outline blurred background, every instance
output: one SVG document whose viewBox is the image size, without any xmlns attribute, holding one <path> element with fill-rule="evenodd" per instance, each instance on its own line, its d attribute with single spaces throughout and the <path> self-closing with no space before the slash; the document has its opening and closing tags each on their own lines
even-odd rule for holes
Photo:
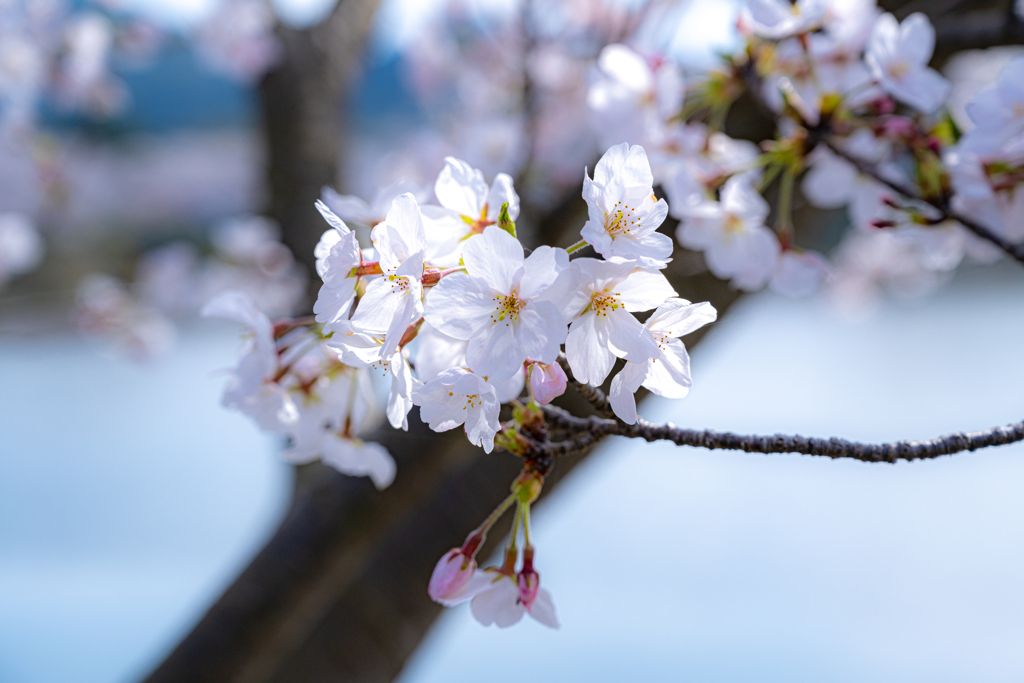
<svg viewBox="0 0 1024 683">
<path fill-rule="evenodd" d="M 480 627 L 462 606 L 441 615 L 425 593 L 431 566 L 495 504 L 515 472 L 510 456 L 481 454 L 418 427 L 386 443 L 400 464 L 396 485 L 382 494 L 316 464 L 296 469 L 280 460 L 280 443 L 219 403 L 225 369 L 235 363 L 238 329 L 198 319 L 198 307 L 222 290 L 241 289 L 273 318 L 307 313 L 318 286 L 311 252 L 325 226 L 312 204 L 326 186 L 345 196 L 361 230 L 381 219 L 396 186 L 429 197 L 444 155 L 460 156 L 485 173 L 510 172 L 524 201 L 519 232 L 525 244 L 571 244 L 585 220 L 579 173 L 603 151 L 588 121 L 586 91 L 602 46 L 623 41 L 696 72 L 736 46 L 736 2 L 609 0 L 95 0 L 0 0 L 0 680 L 5 683 L 170 681 L 428 681 L 497 680 L 1018 681 L 1024 678 L 1024 510 L 1022 445 L 894 467 L 612 441 L 565 464 L 536 515 L 538 562 L 563 624 L 555 633 L 529 621 L 507 631 Z M 645 400 L 640 410 L 650 420 L 744 432 L 789 432 L 872 441 L 923 438 L 1020 420 L 1024 407 L 1020 342 L 1024 329 L 1024 271 L 1010 263 L 960 269 L 913 282 L 849 279 L 811 299 L 792 300 L 767 292 L 742 297 L 708 274 L 699 255 L 679 250 L 670 275 L 682 297 L 713 302 L 723 315 L 693 350 L 694 389 L 685 401 Z M 960 103 L 994 77 L 1016 48 L 943 53 L 938 57 Z M 799 205 L 800 227 L 828 252 L 846 216 Z M 758 140 L 765 126 L 742 99 L 727 125 L 734 134 Z M 992 3 L 879 3 L 896 11 L 985 11 Z"/>
</svg>

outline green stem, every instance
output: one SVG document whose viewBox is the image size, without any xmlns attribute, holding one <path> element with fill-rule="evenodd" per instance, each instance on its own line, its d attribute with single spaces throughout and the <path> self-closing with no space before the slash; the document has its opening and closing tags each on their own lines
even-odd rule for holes
<svg viewBox="0 0 1024 683">
<path fill-rule="evenodd" d="M 567 248 L 566 252 L 570 254 L 581 249 L 585 247 L 589 244 L 586 240 L 581 239 L 581 240 Z"/>
<path fill-rule="evenodd" d="M 532 545 L 530 538 L 530 503 L 526 503 L 521 506 L 523 510 L 524 547 L 529 549 Z"/>
</svg>

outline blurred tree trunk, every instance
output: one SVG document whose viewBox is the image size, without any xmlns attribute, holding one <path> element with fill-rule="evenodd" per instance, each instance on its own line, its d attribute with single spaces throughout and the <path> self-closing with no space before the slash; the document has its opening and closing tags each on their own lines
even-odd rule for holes
<svg viewBox="0 0 1024 683">
<path fill-rule="evenodd" d="M 340 0 L 331 14 L 324 22 L 312 28 L 296 29 L 279 24 L 276 33 L 282 48 L 282 58 L 263 78 L 259 86 L 264 137 L 267 147 L 268 214 L 279 220 L 283 230 L 283 240 L 298 260 L 306 265 L 315 281 L 313 249 L 326 226 L 314 206 L 323 186 L 339 184 L 339 160 L 345 143 L 344 108 L 345 93 L 359 66 L 379 0 Z"/>
<path fill-rule="evenodd" d="M 413 411 L 408 434 L 386 429 L 372 438 L 386 445 L 398 463 L 398 475 L 392 487 L 379 493 L 364 479 L 347 478 L 319 464 L 307 467 L 292 507 L 277 533 L 183 641 L 147 679 L 152 683 L 255 683 L 332 682 L 385 683 L 394 679 L 442 609 L 428 599 L 425 587 L 434 563 L 446 550 L 461 543 L 468 532 L 503 498 L 521 463 L 509 453 L 486 454 L 468 444 L 460 429 L 437 435 L 420 424 Z M 260 84 L 269 154 L 270 212 L 283 224 L 285 240 L 299 259 L 311 266 L 313 248 L 324 226 L 313 206 L 322 185 L 338 182 L 338 162 L 343 140 L 341 104 L 347 82 L 360 55 L 377 0 L 343 0 L 327 22 L 310 30 L 280 29 L 285 60 Z M 709 300 L 723 314 L 739 295 L 704 271 L 699 255 L 681 251 L 666 272 L 682 296 L 695 301 Z M 585 206 L 577 191 L 535 222 L 538 239 L 551 244 L 570 244 L 585 219 Z M 946 13 L 953 0 L 935 2 L 884 0 L 879 4 L 902 17 L 913 9 Z M 558 460 L 543 493 L 547 495 L 588 453 Z M 729 128 L 759 131 L 756 112 L 740 102 Z M 574 395 L 565 396 L 563 406 L 584 415 L 590 408 Z M 484 557 L 502 541 L 497 532 L 484 550 Z M 685 339 L 690 347 L 699 340 L 703 330 Z M 671 235 L 671 221 L 663 229 Z"/>
</svg>

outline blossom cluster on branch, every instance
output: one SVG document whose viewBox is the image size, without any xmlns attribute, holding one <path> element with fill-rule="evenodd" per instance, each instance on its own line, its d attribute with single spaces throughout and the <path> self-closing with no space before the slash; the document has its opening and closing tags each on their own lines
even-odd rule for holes
<svg viewBox="0 0 1024 683">
<path fill-rule="evenodd" d="M 635 396 L 641 386 L 662 397 L 683 398 L 691 385 L 690 362 L 682 337 L 717 319 L 713 306 L 682 299 L 663 273 L 678 245 L 703 253 L 710 273 L 748 292 L 764 288 L 805 297 L 843 269 L 866 280 L 908 280 L 953 268 L 966 257 L 988 262 L 1005 252 L 1016 258 L 1022 239 L 1017 186 L 1024 178 L 1017 149 L 1024 137 L 1024 62 L 1011 62 L 995 87 L 979 94 L 967 108 L 975 128 L 964 134 L 943 109 L 950 85 L 928 65 L 935 41 L 932 26 L 920 13 L 899 22 L 867 0 L 751 0 L 738 19 L 745 45 L 718 67 L 689 81 L 668 59 L 649 59 L 624 44 L 609 45 L 599 54 L 587 100 L 599 136 L 609 145 L 592 170 L 584 169 L 581 192 L 588 209 L 576 244 L 525 249 L 516 235 L 521 202 L 511 175 L 498 172 L 489 183 L 480 169 L 448 156 L 430 194 L 403 184 L 388 186 L 370 203 L 327 190 L 316 206 L 328 225 L 315 251 L 317 273 L 323 281 L 310 319 L 271 321 L 239 292 L 228 292 L 206 305 L 205 314 L 230 318 L 247 327 L 250 338 L 226 389 L 223 401 L 289 441 L 287 456 L 293 463 L 319 459 L 345 473 L 367 476 L 382 489 L 395 477 L 395 463 L 380 445 L 362 441 L 381 411 L 395 429 L 408 429 L 412 408 L 434 432 L 461 428 L 470 442 L 489 453 L 499 447 L 523 459 L 523 469 L 505 502 L 435 567 L 427 592 L 445 606 L 466 601 L 480 623 L 510 626 L 527 614 L 551 628 L 559 625 L 550 593 L 540 585 L 530 533 L 530 509 L 556 456 L 584 449 L 608 434 L 763 453 L 793 452 L 876 461 L 926 458 L 1024 440 L 1024 424 L 926 441 L 875 445 L 795 436 L 742 436 L 648 424 L 638 417 Z M 798 180 L 807 200 L 820 207 L 848 207 L 852 227 L 833 257 L 801 247 L 791 213 Z M 776 137 L 759 145 L 725 135 L 726 116 L 744 94 L 776 125 Z M 514 524 L 500 566 L 480 568 L 476 557 L 488 532 L 514 504 Z M 549 404 L 572 384 L 599 415 L 582 419 Z M 377 411 L 373 383 L 387 387 L 386 408 Z M 370 227 L 368 246 L 345 221 Z M 674 237 L 663 228 L 669 215 L 678 221 Z M 764 195 L 775 190 L 774 210 Z"/>
</svg>

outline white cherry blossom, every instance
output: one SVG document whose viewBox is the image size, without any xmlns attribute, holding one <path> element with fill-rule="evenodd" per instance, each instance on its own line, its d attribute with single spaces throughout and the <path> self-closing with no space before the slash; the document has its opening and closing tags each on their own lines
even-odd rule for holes
<svg viewBox="0 0 1024 683">
<path fill-rule="evenodd" d="M 446 335 L 469 342 L 466 353 L 468 366 L 476 373 L 502 379 L 512 376 L 528 358 L 548 363 L 555 362 L 566 334 L 566 326 L 557 306 L 540 298 L 562 270 L 569 266 L 568 255 L 562 250 L 539 246 L 527 259 L 518 240 L 497 226 L 487 226 L 482 234 L 471 237 L 462 249 L 466 272 L 448 275 L 432 290 L 427 298 L 424 316 L 432 326 Z"/>
<path fill-rule="evenodd" d="M 563 273 L 552 288 L 563 314 L 572 321 L 565 344 L 566 354 L 575 380 L 597 386 L 604 382 L 617 356 L 635 362 L 643 362 L 658 355 L 658 345 L 650 331 L 635 318 L 631 313 L 653 309 L 676 294 L 664 276 L 659 271 L 638 269 L 636 262 L 619 260 L 605 261 L 581 257 L 572 262 L 571 269 Z"/>
<path fill-rule="evenodd" d="M 761 37 L 776 40 L 812 31 L 820 25 L 825 13 L 825 0 L 798 0 L 795 4 L 787 0 L 749 0 L 740 18 L 741 29 L 748 30 Z"/>
<path fill-rule="evenodd" d="M 802 298 L 814 294 L 829 276 L 831 269 L 826 259 L 816 252 L 793 249 L 787 249 L 780 256 L 777 267 L 768 284 L 768 288 L 777 293 L 793 298 Z"/>
<path fill-rule="evenodd" d="M 495 625 L 501 628 L 506 628 L 519 622 L 526 613 L 537 621 L 551 628 L 560 628 L 550 592 L 543 588 L 538 589 L 536 598 L 528 608 L 520 598 L 520 589 L 514 576 L 502 573 L 495 569 L 477 570 L 486 579 L 482 589 L 478 584 L 473 586 L 474 593 L 470 606 L 474 618 L 484 626 Z"/>
<path fill-rule="evenodd" d="M 769 206 L 762 196 L 741 177 L 733 177 L 724 185 L 720 201 L 707 200 L 688 209 L 677 231 L 677 237 L 682 245 L 692 249 L 703 251 L 709 269 L 717 277 L 730 280 L 736 287 L 749 291 L 759 290 L 766 285 L 776 267 L 780 246 L 775 234 L 764 224 L 769 214 Z"/>
<path fill-rule="evenodd" d="M 380 359 L 390 358 L 397 348 L 407 328 L 421 318 L 423 312 L 421 279 L 423 272 L 425 249 L 424 227 L 418 204 L 411 194 L 406 193 L 395 199 L 385 221 L 373 228 L 371 238 L 378 254 L 382 274 L 366 276 L 367 282 L 366 289 L 351 319 L 351 325 L 354 330 L 369 334 L 383 334 L 385 340 L 380 350 Z"/>
<path fill-rule="evenodd" d="M 494 387 L 481 377 L 464 368 L 455 367 L 444 371 L 425 384 L 413 390 L 412 395 L 413 403 L 420 407 L 420 417 L 435 431 L 446 431 L 464 424 L 467 436 L 471 443 L 481 447 L 489 454 L 493 449 L 495 436 L 501 427 L 498 418 L 500 405 Z"/>
<path fill-rule="evenodd" d="M 652 334 L 658 346 L 658 355 L 641 362 L 627 361 L 624 367 L 612 380 L 609 400 L 616 415 L 628 424 L 636 424 L 637 414 L 634 394 L 641 385 L 653 393 L 669 398 L 684 398 L 688 393 L 691 383 L 689 355 L 679 338 L 717 320 L 717 311 L 707 302 L 693 304 L 683 299 L 673 298 L 660 305 L 644 325 Z"/>
<path fill-rule="evenodd" d="M 587 93 L 587 102 L 600 138 L 606 147 L 623 140 L 636 144 L 660 144 L 664 138 L 666 122 L 680 112 L 683 103 L 684 87 L 683 77 L 676 65 L 670 61 L 660 60 L 653 65 L 645 58 L 626 45 L 614 44 L 603 48 L 597 60 L 597 77 Z"/>
<path fill-rule="evenodd" d="M 429 189 L 425 190 L 411 181 L 397 181 L 377 191 L 369 202 L 355 195 L 342 195 L 326 185 L 321 191 L 321 201 L 335 214 L 343 220 L 372 227 L 385 219 L 394 199 L 403 194 L 412 194 L 420 204 L 428 200 Z"/>
<path fill-rule="evenodd" d="M 641 267 L 663 268 L 670 259 L 673 248 L 671 237 L 655 232 L 668 215 L 668 204 L 663 200 L 657 199 L 653 192 L 653 174 L 643 147 L 623 143 L 609 148 L 596 165 L 593 180 L 585 172 L 583 184 L 583 197 L 587 201 L 589 218 L 580 235 L 605 258 L 618 257 L 637 261 Z"/>
<path fill-rule="evenodd" d="M 520 200 L 514 189 L 512 177 L 505 173 L 498 173 L 490 186 L 486 183 L 483 173 L 466 162 L 449 156 L 445 158 L 445 165 L 435 182 L 434 191 L 441 207 L 424 207 L 430 246 L 427 258 L 434 265 L 453 266 L 458 264 L 462 243 L 469 236 L 481 233 L 488 226 L 497 223 L 502 204 L 508 203 L 509 216 L 514 221 L 519 216 Z"/>
<path fill-rule="evenodd" d="M 332 228 L 323 233 L 314 251 L 317 273 L 323 281 L 313 308 L 316 321 L 324 325 L 325 332 L 332 332 L 338 323 L 346 320 L 354 299 L 357 276 L 353 274 L 353 270 L 362 264 L 362 255 L 354 232 L 320 200 L 315 205 Z"/>
<path fill-rule="evenodd" d="M 869 40 L 865 59 L 872 74 L 884 90 L 898 100 L 925 113 L 932 113 L 942 105 L 950 91 L 950 83 L 936 71 L 928 67 L 934 49 L 935 31 L 926 15 L 918 12 L 911 14 L 899 24 L 892 14 L 887 13 L 878 17 Z"/>
</svg>

